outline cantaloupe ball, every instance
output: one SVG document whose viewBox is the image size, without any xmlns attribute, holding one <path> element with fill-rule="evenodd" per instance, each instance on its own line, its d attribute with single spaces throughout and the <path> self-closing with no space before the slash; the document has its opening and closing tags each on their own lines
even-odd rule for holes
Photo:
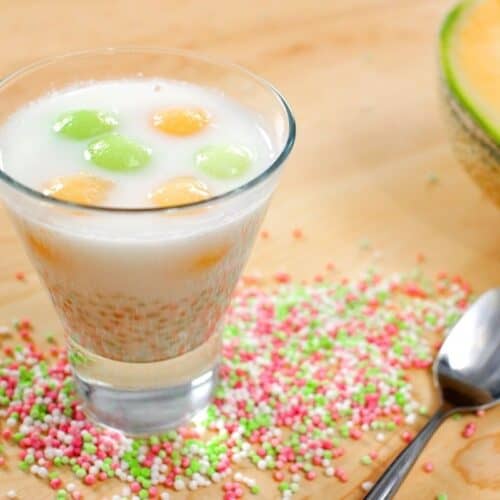
<svg viewBox="0 0 500 500">
<path fill-rule="evenodd" d="M 191 176 L 180 176 L 171 179 L 157 189 L 150 193 L 149 197 L 153 204 L 159 207 L 164 207 L 184 205 L 204 200 L 210 198 L 211 194 L 208 187 L 203 182 L 196 178 Z"/>
<path fill-rule="evenodd" d="M 100 205 L 105 201 L 114 185 L 112 181 L 95 176 L 83 173 L 57 177 L 51 180 L 47 183 L 43 193 L 54 198 L 75 203 L 86 205 Z"/>
<path fill-rule="evenodd" d="M 153 115 L 153 126 L 163 133 L 176 136 L 187 136 L 195 134 L 203 130 L 209 122 L 209 116 L 204 110 L 197 108 L 173 108 L 157 112 Z"/>
</svg>

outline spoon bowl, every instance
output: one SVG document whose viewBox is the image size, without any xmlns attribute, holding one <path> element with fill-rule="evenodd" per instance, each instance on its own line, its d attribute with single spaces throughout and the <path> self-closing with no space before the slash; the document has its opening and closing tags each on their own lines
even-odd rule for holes
<svg viewBox="0 0 500 500">
<path fill-rule="evenodd" d="M 500 287 L 484 293 L 466 312 L 449 333 L 443 344 L 433 365 L 434 380 L 441 392 L 441 406 L 412 442 L 397 457 L 365 497 L 365 500 L 383 500 L 392 498 L 432 435 L 449 414 L 458 410 L 462 412 L 488 408 L 500 402 Z"/>
</svg>

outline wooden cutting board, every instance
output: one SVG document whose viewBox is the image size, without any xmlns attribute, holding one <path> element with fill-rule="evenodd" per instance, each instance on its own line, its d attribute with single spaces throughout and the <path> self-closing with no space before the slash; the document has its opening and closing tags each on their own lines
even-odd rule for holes
<svg viewBox="0 0 500 500">
<path fill-rule="evenodd" d="M 410 269 L 418 251 L 426 254 L 429 273 L 442 269 L 462 274 L 480 291 L 500 283 L 500 215 L 462 171 L 450 152 L 438 105 L 436 34 L 440 19 L 452 2 L 447 0 L 253 0 L 172 1 L 158 0 L 87 0 L 83 2 L 60 0 L 0 1 L 0 74 L 5 74 L 36 59 L 67 51 L 106 46 L 151 46 L 188 48 L 239 62 L 272 81 L 289 98 L 298 122 L 298 141 L 264 225 L 271 237 L 257 244 L 248 269 L 268 275 L 285 268 L 299 278 L 312 278 L 330 260 L 348 275 L 374 263 L 386 271 Z M 460 438 L 460 431 L 471 416 L 458 421 L 449 420 L 439 431 L 399 492 L 398 499 L 432 499 L 439 492 L 447 492 L 450 499 L 500 499 L 500 407 L 478 420 L 478 431 L 472 440 Z M 41 331 L 54 330 L 60 333 L 60 326 L 7 218 L 0 212 L 0 323 L 8 323 L 12 318 L 29 315 Z M 355 471 L 346 485 L 325 477 L 303 487 L 295 498 L 320 499 L 361 498 L 360 482 L 375 479 L 403 443 L 396 435 L 385 443 L 355 443 L 345 468 Z M 53 498 L 53 492 L 38 480 L 17 470 L 12 459 L 7 467 L 0 469 L 0 496 L 15 488 L 20 498 L 41 500 Z M 435 407 L 436 395 L 428 376 L 419 376 L 415 386 L 421 400 Z M 220 486 L 171 496 L 176 499 L 220 499 Z M 357 466 L 361 452 L 377 446 L 383 459 L 376 467 Z M 276 486 L 267 475 L 252 471 L 264 488 L 259 498 L 275 499 Z M 110 498 L 120 487 L 110 491 L 108 486 L 90 491 L 85 498 Z M 423 474 L 420 463 L 429 459 L 436 465 L 433 474 Z M 306 234 L 302 241 L 294 241 L 290 231 L 299 226 Z M 15 270 L 27 271 L 27 283 L 20 283 L 13 278 Z"/>
</svg>

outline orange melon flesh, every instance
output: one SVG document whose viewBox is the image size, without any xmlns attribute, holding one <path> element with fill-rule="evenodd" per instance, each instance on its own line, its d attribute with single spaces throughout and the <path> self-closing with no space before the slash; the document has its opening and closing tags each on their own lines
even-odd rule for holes
<svg viewBox="0 0 500 500">
<path fill-rule="evenodd" d="M 170 180 L 148 195 L 150 199 L 157 207 L 167 207 L 185 205 L 201 201 L 210 198 L 211 194 L 207 186 L 202 181 L 191 176 L 180 176 Z"/>
<path fill-rule="evenodd" d="M 447 86 L 458 101 L 464 107 L 491 139 L 500 144 L 500 0 L 470 0 L 460 4 L 451 11 L 444 23 L 441 32 L 441 61 Z"/>
<path fill-rule="evenodd" d="M 58 199 L 84 205 L 101 205 L 106 199 L 114 184 L 112 181 L 84 173 L 58 177 L 51 180 L 46 184 L 46 188 L 43 192 L 47 195 Z"/>
</svg>

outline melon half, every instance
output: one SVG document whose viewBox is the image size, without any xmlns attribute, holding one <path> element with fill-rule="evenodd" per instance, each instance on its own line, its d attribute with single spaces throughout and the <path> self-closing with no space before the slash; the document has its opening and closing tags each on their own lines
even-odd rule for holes
<svg viewBox="0 0 500 500">
<path fill-rule="evenodd" d="M 467 171 L 489 197 L 500 207 L 500 0 L 466 0 L 455 7 L 447 16 L 442 26 L 440 34 L 440 61 L 445 92 L 445 100 L 451 127 L 454 148 Z"/>
</svg>

